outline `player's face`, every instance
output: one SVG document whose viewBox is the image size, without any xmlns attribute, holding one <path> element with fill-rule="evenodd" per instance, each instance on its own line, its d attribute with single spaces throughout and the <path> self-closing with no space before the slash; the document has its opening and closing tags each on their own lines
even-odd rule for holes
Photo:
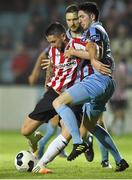
<svg viewBox="0 0 132 180">
<path fill-rule="evenodd" d="M 88 29 L 92 22 L 92 16 L 87 14 L 86 12 L 85 14 L 85 12 L 81 10 L 78 12 L 79 22 L 84 31 Z"/>
<path fill-rule="evenodd" d="M 68 28 L 73 32 L 76 32 L 77 31 L 79 27 L 79 22 L 78 15 L 75 11 L 74 13 L 66 13 L 66 20 Z"/>
<path fill-rule="evenodd" d="M 57 49 L 61 49 L 64 44 L 65 39 L 65 35 L 63 34 L 58 36 L 56 35 L 51 35 L 47 36 L 47 40 L 50 44 L 51 46 L 57 48 Z"/>
</svg>

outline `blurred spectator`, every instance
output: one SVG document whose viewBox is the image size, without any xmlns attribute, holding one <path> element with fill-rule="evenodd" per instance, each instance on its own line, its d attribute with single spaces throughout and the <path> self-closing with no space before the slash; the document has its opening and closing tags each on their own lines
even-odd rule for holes
<svg viewBox="0 0 132 180">
<path fill-rule="evenodd" d="M 31 13 L 31 14 L 37 11 L 38 12 L 47 19 L 48 17 L 48 0 L 39 0 L 35 1 L 37 0 L 32 0 L 32 3 L 30 3 L 30 7 L 29 10 Z"/>
<path fill-rule="evenodd" d="M 26 28 L 24 32 L 23 39 L 23 43 L 26 48 L 31 49 L 38 48 L 39 44 L 39 38 L 37 34 L 36 33 L 36 29 L 34 24 L 33 23 L 29 23 Z"/>
<path fill-rule="evenodd" d="M 125 122 L 125 111 L 127 107 L 127 98 L 126 94 L 127 80 L 128 73 L 127 64 L 127 59 L 126 61 L 125 57 L 119 55 L 121 54 L 117 53 L 116 55 L 117 65 L 116 63 L 116 68 L 114 74 L 114 78 L 116 82 L 116 89 L 110 101 L 111 111 L 112 109 L 113 115 L 113 119 L 110 130 L 111 128 L 112 130 L 114 126 L 115 129 L 115 133 L 120 136 L 124 134 Z"/>
<path fill-rule="evenodd" d="M 117 28 L 117 34 L 116 38 L 115 38 L 111 41 L 111 45 L 112 51 L 115 53 L 116 52 L 120 53 L 121 52 L 127 59 L 131 61 L 132 49 L 132 40 L 129 38 L 128 33 L 128 26 L 127 28 L 126 24 L 119 24 L 119 26 Z"/>
<path fill-rule="evenodd" d="M 46 26 L 47 26 L 49 22 L 48 23 L 48 19 L 45 20 L 43 16 L 38 12 L 37 11 L 32 14 L 31 22 L 34 26 L 35 28 L 35 34 L 37 37 L 39 41 L 44 37 L 44 32 L 46 31 L 44 31 Z"/>
<path fill-rule="evenodd" d="M 115 16 L 119 16 L 125 13 L 127 9 L 127 4 L 126 6 L 125 0 L 115 0 L 117 1 L 113 0 L 105 0 L 102 8 L 102 12 L 101 15 L 103 19 L 106 19 L 111 16 Z M 114 10 L 115 13 L 114 14 L 110 11 Z"/>
<path fill-rule="evenodd" d="M 22 46 L 21 45 L 17 47 L 16 55 L 12 58 L 12 63 L 11 65 L 12 71 L 14 75 L 15 83 L 18 84 L 24 84 L 28 83 L 27 80 L 28 74 L 31 72 L 29 72 L 31 65 L 31 57 L 27 50 Z"/>
<path fill-rule="evenodd" d="M 4 33 L 0 34 L 0 50 L 11 50 L 13 47 L 13 40 L 11 36 L 7 33 Z"/>
<path fill-rule="evenodd" d="M 61 0 L 6 0 L 8 1 L 1 0 L 0 3 L 1 17 L 0 15 L 0 62 L 1 68 L 6 67 L 5 71 L 11 69 L 11 55 L 17 52 L 16 45 L 22 43 L 23 43 L 26 50 L 30 52 L 31 58 L 33 63 L 34 57 L 34 53 L 44 49 L 47 45 L 47 43 L 44 39 L 44 35 L 45 29 L 50 23 L 55 21 L 59 21 L 65 25 L 64 15 L 65 9 L 67 6 L 73 3 L 80 4 L 78 3 L 83 2 L 87 0 L 71 0 L 69 1 Z M 121 52 L 129 62 L 129 73 L 131 70 L 130 76 L 132 76 L 132 70 L 131 72 L 132 63 L 131 59 L 132 55 L 132 39 L 131 41 L 132 35 L 131 31 L 132 25 L 132 0 L 99 0 L 101 1 L 95 0 L 88 0 L 92 2 L 96 2 L 101 10 L 101 17 L 102 21 L 105 25 L 109 35 L 111 39 L 112 37 L 111 43 L 111 47 L 114 53 Z M 6 50 L 8 55 L 9 54 L 8 60 L 6 63 L 2 55 L 2 51 Z M 132 78 L 129 76 L 129 87 L 132 86 Z M 1 82 L 4 83 L 5 79 L 1 78 Z M 8 53 L 8 50 L 13 52 L 12 53 Z M 6 77 L 6 83 L 8 80 Z M 9 30 L 7 33 L 7 28 Z M 7 64 L 6 66 L 3 64 Z M 11 82 L 11 78 L 9 81 Z"/>
</svg>

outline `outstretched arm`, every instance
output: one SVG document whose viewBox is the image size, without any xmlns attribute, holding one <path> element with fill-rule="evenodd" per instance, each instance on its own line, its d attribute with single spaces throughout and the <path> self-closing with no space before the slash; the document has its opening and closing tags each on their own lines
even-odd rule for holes
<svg viewBox="0 0 132 180">
<path fill-rule="evenodd" d="M 100 53 L 99 48 L 100 48 L 97 44 L 92 42 L 88 42 L 86 46 L 86 51 L 90 52 L 89 53 L 89 58 L 93 67 L 99 72 L 106 75 L 111 76 L 111 72 L 112 73 L 110 69 L 109 70 L 109 65 L 104 64 L 101 62 L 100 61 L 102 55 Z"/>
<path fill-rule="evenodd" d="M 53 76 L 53 72 L 52 69 L 53 69 L 50 59 L 46 60 L 49 62 L 47 68 L 46 67 L 46 72 L 45 85 L 44 86 L 46 92 L 48 90 L 47 83 L 48 83 L 50 78 Z M 43 63 L 42 62 L 42 64 L 43 64 Z M 42 66 L 42 65 L 41 64 L 41 66 Z M 43 69 L 44 69 L 44 68 L 43 67 Z"/>
<path fill-rule="evenodd" d="M 47 55 L 43 52 L 42 52 L 37 59 L 36 63 L 31 73 L 28 78 L 29 83 L 30 85 L 34 85 L 37 81 L 39 77 L 41 69 L 41 65 L 40 67 L 41 63 L 41 60 L 47 58 Z"/>
</svg>

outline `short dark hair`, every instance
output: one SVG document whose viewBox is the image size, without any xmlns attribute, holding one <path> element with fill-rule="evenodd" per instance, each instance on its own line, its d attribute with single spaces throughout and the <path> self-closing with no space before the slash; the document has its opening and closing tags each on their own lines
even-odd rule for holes
<svg viewBox="0 0 132 180">
<path fill-rule="evenodd" d="M 78 13 L 78 6 L 76 4 L 72 4 L 68 6 L 65 11 L 65 15 L 67 13 L 75 13 L 73 12 Z"/>
<path fill-rule="evenodd" d="M 50 24 L 47 29 L 46 28 L 45 35 L 46 37 L 50 35 L 57 35 L 57 36 L 62 34 L 67 32 L 66 31 L 66 30 L 64 26 L 58 22 L 56 22 L 51 24 Z"/>
<path fill-rule="evenodd" d="M 81 4 L 78 6 L 78 9 L 83 11 L 87 13 L 91 13 L 95 14 L 95 20 L 97 21 L 99 17 L 99 10 L 97 4 L 93 2 L 85 2 Z"/>
</svg>

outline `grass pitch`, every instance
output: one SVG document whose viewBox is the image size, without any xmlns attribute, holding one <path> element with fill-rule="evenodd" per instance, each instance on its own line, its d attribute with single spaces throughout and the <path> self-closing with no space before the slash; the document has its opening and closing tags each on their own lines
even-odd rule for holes
<svg viewBox="0 0 132 180">
<path fill-rule="evenodd" d="M 15 156 L 19 151 L 28 149 L 28 147 L 25 138 L 20 135 L 20 133 L 16 132 L 8 132 L 2 131 L 4 132 L 0 132 L 0 179 L 132 179 L 132 135 L 126 135 L 123 137 L 114 137 L 114 139 L 123 156 L 128 162 L 130 166 L 126 171 L 119 173 L 114 172 L 115 164 L 111 154 L 109 158 L 111 163 L 113 167 L 113 169 L 103 169 L 100 165 L 100 159 L 101 159 L 99 150 L 95 138 L 94 139 L 94 145 L 95 157 L 93 162 L 87 162 L 84 156 L 82 155 L 75 160 L 69 163 L 66 159 L 58 157 L 46 167 L 53 169 L 54 173 L 52 174 L 48 174 L 44 175 L 29 173 L 23 173 L 17 172 L 17 171 L 14 166 L 14 158 Z M 69 145 L 66 149 L 68 153 L 70 152 L 72 147 L 70 143 Z"/>
</svg>

